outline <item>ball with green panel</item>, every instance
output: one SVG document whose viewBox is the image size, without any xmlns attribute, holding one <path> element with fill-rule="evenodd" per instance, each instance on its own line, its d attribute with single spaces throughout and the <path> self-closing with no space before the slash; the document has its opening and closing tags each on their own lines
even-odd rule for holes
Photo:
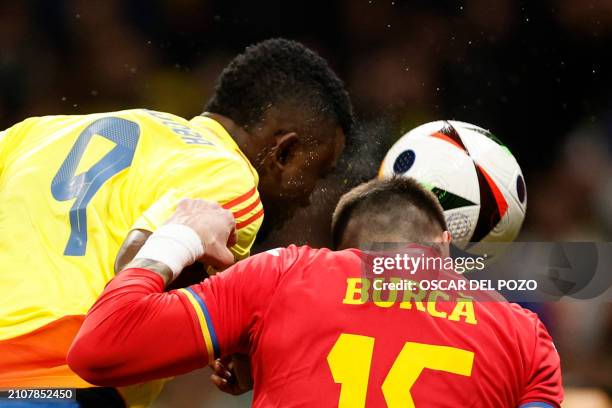
<svg viewBox="0 0 612 408">
<path fill-rule="evenodd" d="M 402 136 L 387 153 L 379 172 L 380 177 L 405 176 L 414 178 L 433 192 L 438 198 L 444 210 L 446 220 L 455 245 L 474 253 L 479 253 L 478 243 L 512 242 L 518 234 L 525 216 L 527 197 L 525 182 L 520 166 L 508 148 L 488 130 L 465 122 L 442 120 L 421 125 Z"/>
</svg>

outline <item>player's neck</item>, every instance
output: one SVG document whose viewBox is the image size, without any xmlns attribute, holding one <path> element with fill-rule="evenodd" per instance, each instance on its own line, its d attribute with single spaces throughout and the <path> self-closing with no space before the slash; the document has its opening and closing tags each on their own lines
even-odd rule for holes
<svg viewBox="0 0 612 408">
<path fill-rule="evenodd" d="M 242 150 L 244 145 L 246 145 L 249 138 L 249 134 L 240 126 L 231 119 L 223 115 L 218 114 L 210 112 L 205 112 L 200 115 L 202 116 L 210 118 L 220 123 Z"/>
</svg>

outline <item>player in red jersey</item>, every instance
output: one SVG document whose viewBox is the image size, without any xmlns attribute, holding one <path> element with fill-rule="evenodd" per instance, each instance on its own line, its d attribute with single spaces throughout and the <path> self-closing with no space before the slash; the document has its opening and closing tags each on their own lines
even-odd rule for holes
<svg viewBox="0 0 612 408">
<path fill-rule="evenodd" d="M 89 313 L 69 353 L 68 361 L 73 370 L 90 382 L 103 385 L 123 385 L 184 373 L 212 362 L 217 357 L 238 352 L 249 353 L 254 381 L 254 406 L 425 407 L 559 407 L 563 397 L 559 359 L 547 331 L 535 315 L 513 304 L 496 302 L 471 302 L 440 291 L 378 300 L 363 276 L 363 253 L 355 248 L 336 252 L 293 246 L 256 255 L 197 285 L 177 291 L 163 292 L 172 274 L 165 265 L 161 248 L 154 259 L 136 259 L 130 267 L 113 279 Z M 334 217 L 334 237 L 339 247 L 357 247 L 367 242 L 436 242 L 435 248 L 423 246 L 410 249 L 432 257 L 447 254 L 449 237 L 437 199 L 409 179 L 368 182 L 342 197 Z M 205 252 L 208 257 L 226 257 L 224 243 L 231 240 L 233 221 L 223 210 L 205 202 L 190 202 L 198 216 L 190 216 L 188 209 L 179 207 L 170 224 L 189 224 L 192 236 L 181 237 L 185 247 L 192 247 L 191 259 Z M 156 232 L 145 245 L 163 248 Z M 198 234 L 206 250 L 196 247 Z"/>
</svg>

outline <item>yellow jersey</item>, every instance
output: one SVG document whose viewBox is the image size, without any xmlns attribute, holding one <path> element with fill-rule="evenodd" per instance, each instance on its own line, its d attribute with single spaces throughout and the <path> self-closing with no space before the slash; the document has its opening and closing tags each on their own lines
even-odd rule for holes
<svg viewBox="0 0 612 408">
<path fill-rule="evenodd" d="M 213 119 L 199 116 L 189 121 L 171 114 L 142 109 L 75 116 L 51 116 L 30 118 L 0 133 L 0 356 L 0 386 L 88 386 L 85 382 L 74 375 L 65 364 L 65 354 L 85 314 L 114 274 L 113 265 L 121 244 L 131 229 L 143 229 L 153 231 L 169 218 L 181 198 L 199 198 L 216 201 L 233 212 L 237 222 L 237 243 L 232 249 L 237 259 L 246 258 L 263 219 L 263 210 L 257 191 L 258 175 L 225 129 Z M 42 354 L 31 349 L 43 343 L 47 351 Z"/>
</svg>

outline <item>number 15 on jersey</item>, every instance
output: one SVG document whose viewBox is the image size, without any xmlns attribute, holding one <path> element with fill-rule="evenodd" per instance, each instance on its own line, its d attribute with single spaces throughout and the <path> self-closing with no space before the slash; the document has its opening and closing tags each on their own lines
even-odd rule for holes
<svg viewBox="0 0 612 408">
<path fill-rule="evenodd" d="M 406 342 L 397 356 L 382 385 L 382 392 L 388 408 L 415 407 L 410 391 L 416 381 L 425 368 L 442 371 L 464 376 L 471 376 L 473 364 L 474 353 L 466 350 L 451 347 L 411 342 Z M 341 384 L 341 389 L 338 408 L 360 408 L 365 406 L 375 339 L 372 337 L 343 333 L 339 337 L 329 353 L 327 359 L 334 381 Z"/>
</svg>

